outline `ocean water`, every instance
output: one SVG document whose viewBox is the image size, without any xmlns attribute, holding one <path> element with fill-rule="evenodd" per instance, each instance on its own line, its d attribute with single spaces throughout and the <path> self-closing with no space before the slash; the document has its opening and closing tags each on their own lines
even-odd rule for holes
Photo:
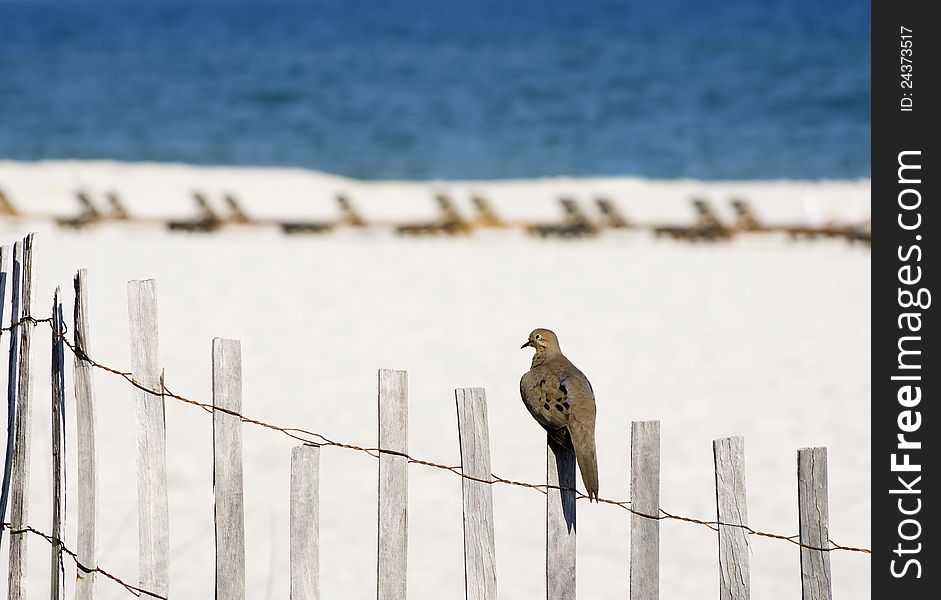
<svg viewBox="0 0 941 600">
<path fill-rule="evenodd" d="M 308 167 L 359 178 L 460 179 L 609 175 L 719 179 L 868 177 L 870 173 L 869 2 L 864 0 L 662 0 L 654 2 L 535 0 L 454 2 L 433 0 L 314 0 L 303 2 L 175 2 L 0 0 L 0 158 L 27 160 L 66 158 Z"/>
</svg>

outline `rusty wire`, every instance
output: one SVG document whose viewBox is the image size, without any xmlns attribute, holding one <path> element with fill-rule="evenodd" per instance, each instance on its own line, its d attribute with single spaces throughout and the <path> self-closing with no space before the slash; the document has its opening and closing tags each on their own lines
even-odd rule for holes
<svg viewBox="0 0 941 600">
<path fill-rule="evenodd" d="M 121 586 L 131 593 L 138 597 L 142 597 L 155 598 L 161 600 L 167 600 L 167 597 L 154 593 L 128 583 L 122 579 L 99 567 L 92 568 L 81 563 L 78 558 L 77 553 L 65 546 L 62 540 L 58 540 L 59 546 L 65 554 L 69 555 L 78 569 L 84 573 L 98 573 Z M 15 535 L 29 533 L 35 535 L 44 539 L 51 544 L 55 542 L 52 536 L 41 531 L 31 526 L 25 526 L 21 528 L 14 529 L 11 523 L 3 522 L 0 526 L 4 529 L 8 530 L 11 535 Z"/>
</svg>

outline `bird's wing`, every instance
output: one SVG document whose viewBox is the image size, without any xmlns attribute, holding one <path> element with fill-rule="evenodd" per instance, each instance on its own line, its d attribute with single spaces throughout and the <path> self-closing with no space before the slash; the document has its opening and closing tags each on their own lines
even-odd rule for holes
<svg viewBox="0 0 941 600">
<path fill-rule="evenodd" d="M 560 386 L 559 378 L 549 369 L 545 367 L 536 367 L 522 376 L 520 383 L 520 393 L 524 404 L 534 418 L 547 432 L 551 440 L 563 447 L 570 449 L 574 449 L 566 427 L 570 411 L 570 405 L 566 399 L 564 387 Z"/>
<path fill-rule="evenodd" d="M 582 474 L 582 478 L 589 496 L 597 499 L 599 486 L 595 438 L 595 430 L 596 410 L 593 392 L 590 384 L 586 377 L 572 365 L 561 379 L 560 385 L 566 389 L 568 401 L 571 407 L 567 427 L 576 455 L 577 463 Z"/>
</svg>

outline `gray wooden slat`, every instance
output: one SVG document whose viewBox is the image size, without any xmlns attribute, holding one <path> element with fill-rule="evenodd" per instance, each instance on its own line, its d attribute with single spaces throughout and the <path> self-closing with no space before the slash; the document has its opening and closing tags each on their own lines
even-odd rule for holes
<svg viewBox="0 0 941 600">
<path fill-rule="evenodd" d="M 829 548 L 829 526 L 827 450 L 824 446 L 799 449 L 798 457 L 799 541 L 804 545 L 822 549 Z M 831 600 L 831 583 L 830 552 L 802 547 L 800 553 L 803 600 Z"/>
<path fill-rule="evenodd" d="M 650 517 L 658 517 L 660 504 L 660 421 L 634 421 L 631 430 L 631 508 L 642 515 L 631 514 L 630 567 L 630 600 L 657 600 L 659 596 L 659 520 Z"/>
<path fill-rule="evenodd" d="M 731 525 L 748 525 L 746 500 L 744 440 L 741 436 L 713 440 L 716 486 L 717 510 L 717 521 L 730 525 L 718 525 L 720 600 L 747 600 L 750 596 L 750 575 L 748 533 L 744 528 Z"/>
<path fill-rule="evenodd" d="M 0 485 L 0 519 L 6 521 L 7 509 L 9 500 L 15 442 L 18 361 L 19 353 L 19 334 L 18 323 L 20 316 L 20 291 L 22 242 L 17 242 L 14 247 L 10 272 L 11 288 L 11 307 L 7 381 L 7 434 L 3 468 L 3 476 Z M 2 542 L 4 529 L 0 527 L 0 542 Z"/>
<path fill-rule="evenodd" d="M 377 593 L 378 600 L 400 600 L 406 598 L 407 580 L 407 469 L 408 465 L 406 457 L 382 451 L 379 459 Z M 383 450 L 407 454 L 408 409 L 407 402 L 407 375 L 406 371 L 380 370 L 378 392 L 379 424 L 379 447 Z"/>
<path fill-rule="evenodd" d="M 167 497 L 165 417 L 163 396 L 134 387 L 132 393 L 136 408 L 138 446 L 137 465 L 139 525 L 139 587 L 162 596 L 169 596 L 169 519 Z M 132 374 L 135 381 L 149 390 L 161 391 L 157 318 L 156 286 L 154 280 L 128 282 L 129 329 L 131 340 L 131 356 Z"/>
<path fill-rule="evenodd" d="M 574 600 L 576 596 L 576 460 L 574 452 L 553 443 L 549 439 L 547 446 L 547 495 L 546 583 L 547 587 L 547 598 L 562 600 Z M 558 486 L 564 489 L 555 489 L 551 486 Z"/>
<path fill-rule="evenodd" d="M 465 573 L 465 596 L 467 600 L 494 600 L 497 596 L 497 590 L 492 491 L 492 476 L 490 459 L 489 432 L 485 391 L 481 388 L 464 388 L 455 390 L 457 408 L 462 467 L 464 543 Z"/>
<path fill-rule="evenodd" d="M 93 368 L 86 358 L 91 354 L 89 336 L 87 282 L 87 273 L 85 269 L 80 269 L 73 280 L 75 295 L 73 322 L 73 332 L 75 349 L 74 366 L 74 389 L 76 404 L 77 485 L 77 561 L 89 569 L 97 568 L 97 519 L 98 515 L 97 500 L 98 488 L 96 436 L 97 420 L 93 379 Z M 94 571 L 84 571 L 76 566 L 75 600 L 92 600 L 95 594 L 96 575 Z"/>
<path fill-rule="evenodd" d="M 57 286 L 55 291 L 52 309 L 52 333 L 51 337 L 52 359 L 52 386 L 51 426 L 52 436 L 52 524 L 50 549 L 51 553 L 50 576 L 50 600 L 60 600 L 63 590 L 60 575 L 62 567 L 62 496 L 63 492 L 62 465 L 62 454 L 64 450 L 64 362 L 62 308 L 60 297 L 61 291 Z"/>
<path fill-rule="evenodd" d="M 35 234 L 29 234 L 23 241 L 21 246 L 22 270 L 21 305 L 22 311 L 19 329 L 19 349 L 17 381 L 17 397 L 15 439 L 12 469 L 10 504 L 10 522 L 13 530 L 19 530 L 28 524 L 28 505 L 30 470 L 31 423 L 32 416 L 31 341 L 34 325 L 27 319 L 34 316 L 34 277 L 35 261 L 34 250 Z M 9 600 L 20 600 L 25 597 L 27 534 L 10 534 L 9 582 L 8 595 Z"/>
<path fill-rule="evenodd" d="M 217 410 L 213 411 L 213 442 L 214 464 L 213 477 L 215 504 L 215 600 L 239 600 L 245 598 L 245 560 L 242 451 L 242 426 L 240 417 Z M 240 341 L 214 338 L 212 348 L 212 370 L 213 406 L 238 413 L 242 411 L 242 373 Z"/>
<path fill-rule="evenodd" d="M 290 516 L 290 600 L 320 600 L 319 582 L 319 489 L 320 447 L 303 445 L 293 448 L 291 453 Z"/>
<path fill-rule="evenodd" d="M 0 327 L 2 327 L 3 319 L 5 308 L 6 292 L 8 280 L 8 266 L 10 251 L 9 245 L 0 245 Z M 0 339 L 2 339 L 3 330 L 0 330 Z"/>
</svg>

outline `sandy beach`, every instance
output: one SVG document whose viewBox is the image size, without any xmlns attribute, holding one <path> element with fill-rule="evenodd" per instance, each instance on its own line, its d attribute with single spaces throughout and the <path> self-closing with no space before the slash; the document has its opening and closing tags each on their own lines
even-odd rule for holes
<svg viewBox="0 0 941 600">
<path fill-rule="evenodd" d="M 691 244 L 655 238 L 647 232 L 608 232 L 589 240 L 539 240 L 515 230 L 482 230 L 463 238 L 405 239 L 384 228 L 303 237 L 232 225 L 212 234 L 167 233 L 160 221 L 193 216 L 192 191 L 201 190 L 222 214 L 221 194 L 232 192 L 255 219 L 336 219 L 335 193 L 347 193 L 368 221 L 389 224 L 435 217 L 434 193 L 445 192 L 469 216 L 471 194 L 484 194 L 507 221 L 551 221 L 562 217 L 556 198 L 567 194 L 584 202 L 604 194 L 638 224 L 689 223 L 693 195 L 709 199 L 723 219 L 732 220 L 729 198 L 746 198 L 768 224 L 858 224 L 870 215 L 870 181 L 727 181 L 553 178 L 533 180 L 449 182 L 359 181 L 306 170 L 62 161 L 33 163 L 0 161 L 0 187 L 25 218 L 0 217 L 3 244 L 38 231 L 38 303 L 45 316 L 56 285 L 66 290 L 66 314 L 71 314 L 71 279 L 78 267 L 89 269 L 93 356 L 124 371 L 129 366 L 126 281 L 154 277 L 158 286 L 161 357 L 170 390 L 210 403 L 210 342 L 216 336 L 242 340 L 245 414 L 271 422 L 304 427 L 336 439 L 369 446 L 376 443 L 376 372 L 380 367 L 409 370 L 409 452 L 443 464 L 460 464 L 453 388 L 483 385 L 488 395 L 493 472 L 505 478 L 539 483 L 545 480 L 545 437 L 520 403 L 518 382 L 531 357 L 520 345 L 537 325 L 557 331 L 564 352 L 590 377 L 597 395 L 601 496 L 628 499 L 630 421 L 658 418 L 662 423 L 662 508 L 706 520 L 716 517 L 711 440 L 732 435 L 745 436 L 749 519 L 753 527 L 791 536 L 797 532 L 796 449 L 808 446 L 829 447 L 831 537 L 841 545 L 870 545 L 870 252 L 840 239 L 794 242 L 779 234 L 744 234 L 719 244 Z M 168 400 L 166 411 L 170 498 L 171 598 L 208 598 L 213 594 L 212 431 L 209 414 Z M 321 579 L 325 598 L 365 599 L 375 597 L 376 461 L 368 456 L 325 447 L 321 467 Z M 291 441 L 271 431 L 244 425 L 247 598 L 288 598 L 288 480 Z M 101 505 L 100 565 L 136 582 L 137 560 L 134 411 L 126 381 L 97 372 Z M 412 598 L 463 598 L 461 480 L 452 474 L 414 465 L 409 470 L 409 593 Z M 544 597 L 545 497 L 528 489 L 494 486 L 498 590 L 506 598 Z M 585 598 L 624 598 L 628 592 L 629 517 L 622 509 L 578 503 L 578 591 Z M 662 598 L 713 598 L 718 586 L 716 534 L 701 526 L 664 521 L 661 546 Z M 799 551 L 787 542 L 751 537 L 752 587 L 755 597 L 792 598 L 800 594 Z M 36 381 L 30 522 L 46 531 L 50 526 L 49 384 Z M 75 215 L 79 188 L 96 199 L 116 190 L 139 223 L 107 223 L 80 231 L 60 229 L 47 217 Z M 856 599 L 870 598 L 869 555 L 832 553 L 834 596 Z M 48 544 L 29 542 L 29 579 L 37 598 L 48 587 Z M 36 373 L 49 373 L 48 328 L 36 328 Z M 74 406 L 69 406 L 68 478 L 74 480 Z M 75 501 L 67 499 L 67 543 L 75 537 Z M 101 580 L 100 598 L 124 598 L 125 590 Z M 70 591 L 73 566 L 65 562 Z"/>
</svg>

